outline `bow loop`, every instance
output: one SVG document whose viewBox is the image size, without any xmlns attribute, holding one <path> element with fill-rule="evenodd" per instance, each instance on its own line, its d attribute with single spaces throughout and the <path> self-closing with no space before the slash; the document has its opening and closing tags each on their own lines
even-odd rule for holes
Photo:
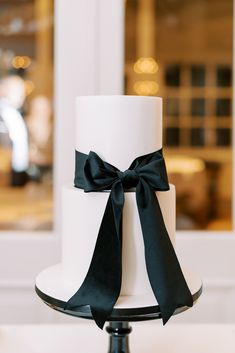
<svg viewBox="0 0 235 353">
<path fill-rule="evenodd" d="M 103 190 L 111 189 L 112 184 L 114 183 L 117 177 L 116 174 L 119 170 L 117 168 L 108 163 L 103 161 L 95 152 L 91 151 L 88 156 L 84 165 L 84 184 L 85 182 L 84 191 L 87 192 Z M 75 183 L 76 185 L 76 180 Z"/>
<path fill-rule="evenodd" d="M 124 189 L 136 188 L 136 198 L 144 242 L 146 267 L 151 286 L 160 308 L 164 325 L 179 306 L 193 306 L 192 296 L 185 280 L 173 247 L 165 226 L 164 221 L 155 191 L 158 190 L 165 191 L 169 190 L 166 168 L 161 150 L 155 152 L 136 158 L 128 169 L 122 172 L 110 164 L 104 161 L 94 152 L 90 152 L 88 156 L 76 151 L 75 187 L 82 188 L 85 192 L 111 190 L 98 234 L 97 240 L 89 269 L 82 285 L 66 304 L 66 309 L 72 310 L 83 305 L 89 305 L 94 319 L 99 327 L 103 328 L 104 323 L 108 319 L 119 296 L 121 287 L 122 271 L 122 213 L 124 202 Z"/>
<path fill-rule="evenodd" d="M 140 168 L 139 172 L 139 176 L 145 180 L 148 184 L 152 186 L 152 188 L 156 191 L 167 191 L 169 190 L 169 186 L 167 174 L 165 165 L 164 160 L 155 160 L 157 161 L 153 161 L 146 165 Z"/>
</svg>

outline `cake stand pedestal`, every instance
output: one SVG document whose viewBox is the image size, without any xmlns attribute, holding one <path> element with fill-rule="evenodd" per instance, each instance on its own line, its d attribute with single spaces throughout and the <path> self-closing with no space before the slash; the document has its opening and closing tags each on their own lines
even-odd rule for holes
<svg viewBox="0 0 235 353">
<path fill-rule="evenodd" d="M 109 349 L 108 353 L 129 353 L 129 345 L 128 336 L 132 330 L 128 322 L 152 320 L 161 318 L 161 313 L 158 305 L 140 306 L 130 305 L 133 307 L 126 307 L 125 306 L 114 308 L 111 315 L 108 320 L 109 324 L 106 328 L 106 330 L 110 336 L 109 341 Z M 82 306 L 73 311 L 64 309 L 66 301 L 58 298 L 64 297 L 63 289 L 66 292 L 66 287 L 60 274 L 60 266 L 56 266 L 43 271 L 37 278 L 35 289 L 37 294 L 43 301 L 46 304 L 53 309 L 62 313 L 80 318 L 93 319 L 90 310 L 89 306 Z M 191 273 L 188 276 L 190 280 L 190 289 L 193 297 L 194 305 L 202 292 L 202 284 L 199 278 L 196 274 Z M 174 313 L 174 315 L 181 313 L 189 308 L 184 306 L 177 309 Z M 55 291 L 58 293 L 55 296 Z"/>
</svg>

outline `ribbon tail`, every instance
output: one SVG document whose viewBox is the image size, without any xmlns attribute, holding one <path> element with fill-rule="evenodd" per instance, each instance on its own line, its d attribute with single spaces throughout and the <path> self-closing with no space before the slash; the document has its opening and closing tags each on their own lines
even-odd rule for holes
<svg viewBox="0 0 235 353">
<path fill-rule="evenodd" d="M 145 250 L 145 258 L 147 270 L 151 286 L 160 308 L 164 325 L 170 318 L 176 309 L 183 306 L 193 307 L 193 299 L 183 274 L 173 246 L 166 229 L 158 200 L 153 188 L 142 179 L 137 186 L 136 195 L 137 202 L 141 225 L 143 234 Z"/>
<path fill-rule="evenodd" d="M 121 216 L 122 208 L 118 208 L 114 211 L 111 190 L 99 231 L 93 255 L 89 269 L 83 283 L 76 293 L 69 299 L 65 306 L 65 309 L 70 310 L 75 310 L 81 306 L 85 305 L 89 305 L 94 319 L 97 325 L 102 329 L 106 320 L 107 320 L 111 313 L 119 295 L 121 287 L 122 268 L 121 267 L 121 250 L 122 236 L 121 232 L 117 232 L 117 219 L 121 222 Z M 118 229 L 121 229 L 120 224 Z"/>
</svg>

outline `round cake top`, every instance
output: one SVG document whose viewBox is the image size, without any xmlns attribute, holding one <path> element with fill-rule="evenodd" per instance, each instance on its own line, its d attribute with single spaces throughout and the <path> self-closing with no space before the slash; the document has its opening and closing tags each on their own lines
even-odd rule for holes
<svg viewBox="0 0 235 353">
<path fill-rule="evenodd" d="M 76 149 L 81 152 L 88 154 L 91 150 L 95 152 L 104 160 L 114 165 L 121 170 L 127 169 L 132 161 L 137 157 L 154 151 L 162 148 L 162 99 L 158 97 L 114 95 L 107 96 L 80 96 L 76 98 Z"/>
</svg>

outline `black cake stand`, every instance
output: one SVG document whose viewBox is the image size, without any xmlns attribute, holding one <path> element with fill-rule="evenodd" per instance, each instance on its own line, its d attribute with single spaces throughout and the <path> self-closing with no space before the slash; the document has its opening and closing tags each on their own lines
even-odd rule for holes
<svg viewBox="0 0 235 353">
<path fill-rule="evenodd" d="M 129 346 L 128 335 L 131 333 L 132 329 L 129 324 L 129 322 L 152 320 L 161 318 L 161 313 L 158 305 L 151 306 L 134 308 L 114 308 L 111 315 L 108 320 L 109 324 L 106 328 L 106 330 L 110 336 L 109 343 L 109 349 L 108 353 L 129 353 Z M 90 310 L 89 306 L 83 306 L 72 311 L 64 309 L 66 302 L 56 298 L 52 295 L 45 292 L 38 283 L 36 282 L 35 290 L 37 294 L 43 301 L 46 304 L 51 308 L 64 314 L 86 319 L 93 319 Z M 202 292 L 202 284 L 197 282 L 197 284 L 191 288 L 194 305 Z M 175 315 L 183 312 L 190 308 L 183 306 L 185 307 L 180 307 L 173 313 Z"/>
</svg>

